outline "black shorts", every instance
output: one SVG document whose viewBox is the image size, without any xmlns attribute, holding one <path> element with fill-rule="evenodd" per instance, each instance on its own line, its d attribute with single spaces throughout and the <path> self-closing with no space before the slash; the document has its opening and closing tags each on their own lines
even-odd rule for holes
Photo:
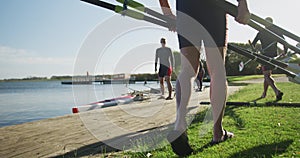
<svg viewBox="0 0 300 158">
<path fill-rule="evenodd" d="M 262 54 L 265 56 L 270 57 L 268 58 L 273 58 L 277 56 L 277 51 L 267 52 L 266 51 Z"/>
<path fill-rule="evenodd" d="M 264 52 L 263 55 L 270 58 L 273 58 L 277 56 L 277 52 L 276 51 L 273 51 L 269 52 Z M 262 67 L 262 71 L 267 71 L 275 69 L 274 68 L 274 67 L 267 65 L 262 65 L 261 69 Z"/>
<path fill-rule="evenodd" d="M 177 0 L 176 4 L 177 12 L 177 28 L 179 43 L 180 48 L 191 46 L 200 46 L 203 39 L 205 47 L 222 47 L 226 45 L 227 22 L 226 17 L 226 12 L 222 9 L 216 7 L 209 2 L 207 2 L 211 0 Z"/>
<path fill-rule="evenodd" d="M 160 65 L 159 71 L 158 74 L 159 77 L 171 76 L 172 72 L 172 68 L 170 67 L 168 67 L 164 65 Z"/>
<path fill-rule="evenodd" d="M 205 74 L 205 73 L 204 69 L 199 69 L 199 71 L 197 75 L 197 79 L 199 80 L 203 80 L 203 78 Z"/>
</svg>

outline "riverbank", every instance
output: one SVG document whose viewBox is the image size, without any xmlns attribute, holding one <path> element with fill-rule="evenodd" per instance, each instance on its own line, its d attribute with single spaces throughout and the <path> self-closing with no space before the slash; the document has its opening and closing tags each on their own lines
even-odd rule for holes
<svg viewBox="0 0 300 158">
<path fill-rule="evenodd" d="M 79 114 L 68 115 L 39 121 L 4 127 L 0 129 L 1 136 L 0 137 L 0 157 L 36 157 L 67 156 L 74 157 L 77 153 L 77 156 L 86 156 L 104 152 L 105 153 L 111 150 L 119 150 L 117 149 L 108 147 L 103 142 L 110 140 L 120 141 L 115 138 L 125 137 L 129 139 L 134 136 L 157 127 L 170 125 L 174 121 L 175 115 L 175 99 L 168 101 L 155 98 L 146 102 L 142 102 L 114 107 L 96 110 Z M 194 92 L 191 99 L 198 103 L 198 97 L 202 100 L 209 100 L 209 87 L 202 92 Z M 199 109 L 200 104 L 193 104 L 190 113 L 196 113 Z M 241 87 L 236 86 L 229 86 L 229 94 L 233 93 Z M 98 116 L 104 114 L 103 118 Z M 120 127 L 119 131 L 115 126 Z M 94 131 L 98 129 L 95 133 Z"/>
<path fill-rule="evenodd" d="M 175 99 L 169 101 L 153 98 L 148 101 L 142 102 L 135 102 L 131 104 L 95 110 L 78 114 L 68 115 L 39 121 L 4 127 L 0 129 L 0 157 L 80 157 L 96 155 L 104 155 L 113 151 L 119 151 L 118 146 L 123 146 L 129 144 L 123 144 L 139 136 L 144 136 L 148 134 L 155 134 L 155 128 L 162 132 L 166 127 L 171 126 L 175 119 Z M 193 92 L 191 99 L 191 103 L 189 114 L 191 115 L 199 112 L 200 108 L 199 101 L 209 101 L 209 87 L 202 92 Z M 241 88 L 241 86 L 228 86 L 228 95 L 232 94 Z M 276 78 L 276 81 L 287 81 L 284 77 Z M 254 82 L 262 82 L 262 78 Z"/>
</svg>

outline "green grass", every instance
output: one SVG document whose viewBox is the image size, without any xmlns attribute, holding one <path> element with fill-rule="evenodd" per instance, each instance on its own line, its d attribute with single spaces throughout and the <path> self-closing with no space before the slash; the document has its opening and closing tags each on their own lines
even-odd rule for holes
<svg viewBox="0 0 300 158">
<path fill-rule="evenodd" d="M 259 103 L 262 103 L 271 102 L 275 100 L 276 96 L 273 90 L 269 87 L 266 98 L 260 99 L 259 98 L 261 95 L 263 91 L 263 83 L 258 83 L 260 84 L 251 84 L 238 91 L 238 92 L 230 96 L 229 95 L 228 101 L 239 101 L 248 102 L 255 101 Z M 278 103 L 283 102 L 291 102 L 291 103 L 295 102 L 300 103 L 300 85 L 298 84 L 293 83 L 289 82 L 285 82 L 283 83 L 276 83 L 276 85 L 284 94 L 283 99 Z"/>
<path fill-rule="evenodd" d="M 214 146 L 206 147 L 204 146 L 212 140 L 212 131 L 200 137 L 199 132 L 205 125 L 203 121 L 206 111 L 201 112 L 197 114 L 193 122 L 190 126 L 188 130 L 190 142 L 195 151 L 190 157 L 194 158 L 203 157 L 205 158 L 210 157 L 216 158 L 221 157 L 227 157 L 231 158 L 240 157 L 260 158 L 277 157 L 300 157 L 300 107 L 250 106 L 227 106 L 223 122 L 223 126 L 229 131 L 234 132 L 235 136 L 234 138 Z M 257 99 L 262 93 L 262 84 L 250 84 L 233 95 L 228 98 L 228 101 L 252 101 Z M 277 85 L 284 93 L 283 99 L 279 102 L 287 102 L 300 103 L 300 94 L 299 96 L 300 85 L 292 83 L 277 83 Z M 153 155 L 150 157 L 177 157 L 172 151 L 170 145 L 168 145 L 153 151 L 148 151 Z M 146 157 L 148 152 L 142 153 L 138 153 L 122 152 L 120 157 Z M 262 103 L 274 101 L 275 97 L 274 93 L 270 88 L 265 99 L 256 101 Z"/>
</svg>

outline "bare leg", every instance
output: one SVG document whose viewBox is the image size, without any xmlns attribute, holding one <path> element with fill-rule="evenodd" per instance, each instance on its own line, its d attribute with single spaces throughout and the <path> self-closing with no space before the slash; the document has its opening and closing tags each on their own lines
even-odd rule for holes
<svg viewBox="0 0 300 158">
<path fill-rule="evenodd" d="M 203 84 L 203 79 L 202 77 L 199 81 L 199 89 L 201 92 Z"/>
<path fill-rule="evenodd" d="M 227 94 L 227 87 L 226 74 L 225 69 L 224 58 L 226 51 L 226 47 L 219 47 L 218 49 L 216 48 L 206 48 L 206 55 L 208 70 L 211 77 L 210 92 L 210 97 L 213 113 L 214 126 L 213 129 L 213 140 L 216 141 L 220 141 L 222 140 L 223 132 L 222 121 L 224 113 L 225 105 Z"/>
<path fill-rule="evenodd" d="M 276 96 L 278 95 L 280 91 L 278 89 L 275 84 L 275 82 L 273 78 L 271 76 L 271 70 L 266 70 L 268 71 L 263 71 L 264 77 L 267 84 L 267 85 L 271 86 L 271 87 L 273 90 Z"/>
<path fill-rule="evenodd" d="M 165 78 L 166 80 L 169 93 L 168 97 L 171 98 L 172 92 L 172 86 L 170 76 L 166 76 Z"/>
<path fill-rule="evenodd" d="M 200 56 L 199 49 L 198 49 L 194 47 L 186 47 L 181 49 L 181 71 L 179 75 L 178 76 L 176 86 L 176 96 L 177 112 L 175 126 L 175 130 L 180 131 L 182 132 L 186 130 L 187 125 L 186 120 L 187 106 L 190 98 L 192 87 L 192 82 L 198 71 L 199 65 L 199 60 Z"/>
<path fill-rule="evenodd" d="M 264 80 L 263 87 L 264 88 L 263 93 L 261 96 L 261 98 L 265 98 L 266 96 L 269 85 L 267 81 L 267 78 L 265 74 L 264 73 L 263 71 L 264 76 Z"/>
<path fill-rule="evenodd" d="M 201 84 L 199 80 L 197 78 L 195 81 L 197 85 L 197 90 L 200 90 L 201 88 Z"/>
<path fill-rule="evenodd" d="M 160 83 L 161 93 L 163 97 L 164 94 L 164 79 L 163 81 L 164 78 L 163 77 L 159 77 Z"/>
</svg>

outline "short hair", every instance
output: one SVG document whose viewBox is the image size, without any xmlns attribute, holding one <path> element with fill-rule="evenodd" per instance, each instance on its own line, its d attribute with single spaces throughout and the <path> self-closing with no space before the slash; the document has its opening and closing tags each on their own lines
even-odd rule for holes
<svg viewBox="0 0 300 158">
<path fill-rule="evenodd" d="M 165 44 L 166 43 L 166 39 L 165 38 L 161 38 L 160 43 L 164 43 Z"/>
</svg>

